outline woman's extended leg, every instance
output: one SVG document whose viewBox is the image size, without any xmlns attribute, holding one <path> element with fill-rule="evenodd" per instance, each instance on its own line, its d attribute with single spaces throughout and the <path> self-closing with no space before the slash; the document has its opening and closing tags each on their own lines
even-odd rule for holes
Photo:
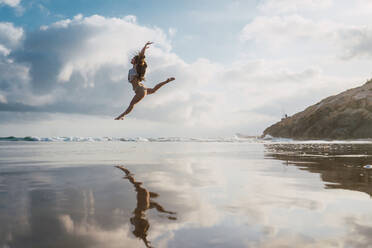
<svg viewBox="0 0 372 248">
<path fill-rule="evenodd" d="M 144 91 L 140 93 L 136 93 L 136 94 L 131 101 L 130 104 L 126 110 L 120 115 L 116 118 L 115 119 L 115 120 L 119 120 L 123 119 L 123 117 L 131 112 L 135 104 L 136 104 L 144 98 L 146 94 L 146 93 L 145 89 Z"/>
<path fill-rule="evenodd" d="M 160 88 L 164 85 L 170 82 L 171 81 L 176 80 L 174 79 L 176 78 L 172 77 L 170 78 L 169 78 L 166 80 L 162 82 L 157 84 L 154 88 L 147 88 L 147 94 L 152 94 L 154 93 Z"/>
</svg>

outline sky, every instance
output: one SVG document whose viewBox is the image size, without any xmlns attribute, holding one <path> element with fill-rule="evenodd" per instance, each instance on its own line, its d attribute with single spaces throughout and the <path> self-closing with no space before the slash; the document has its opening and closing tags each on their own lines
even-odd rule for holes
<svg viewBox="0 0 372 248">
<path fill-rule="evenodd" d="M 226 137 L 239 133 L 247 135 L 260 135 L 264 129 L 280 120 L 285 114 L 292 115 L 319 101 L 324 98 L 361 85 L 372 77 L 371 65 L 372 47 L 372 2 L 368 0 L 192 0 L 185 1 L 83 0 L 66 1 L 47 0 L 0 0 L 0 136 L 51 136 L 180 137 Z M 113 121 L 115 117 L 125 110 L 134 94 L 127 78 L 131 58 L 148 41 L 155 42 L 146 53 L 148 68 L 144 84 L 150 88 L 169 77 L 177 78 L 153 95 L 145 97 L 123 121 Z"/>
</svg>

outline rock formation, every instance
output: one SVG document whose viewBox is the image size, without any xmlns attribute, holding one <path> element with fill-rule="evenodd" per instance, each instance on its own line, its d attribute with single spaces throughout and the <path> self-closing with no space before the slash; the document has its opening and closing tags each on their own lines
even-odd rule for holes
<svg viewBox="0 0 372 248">
<path fill-rule="evenodd" d="M 324 99 L 318 103 L 309 107 L 303 111 L 296 114 L 290 117 L 284 118 L 279 122 L 269 127 L 263 132 L 263 136 L 270 135 L 274 137 L 278 137 L 298 139 L 357 139 L 372 138 L 372 80 L 368 80 L 364 85 L 343 92 L 339 94 Z"/>
</svg>

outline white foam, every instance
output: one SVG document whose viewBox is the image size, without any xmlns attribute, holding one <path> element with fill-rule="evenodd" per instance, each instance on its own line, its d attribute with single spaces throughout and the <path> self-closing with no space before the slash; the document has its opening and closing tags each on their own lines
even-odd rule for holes
<svg viewBox="0 0 372 248">
<path fill-rule="evenodd" d="M 17 137 L 12 136 L 8 137 L 0 137 L 0 141 L 25 141 L 48 142 L 212 142 L 235 143 L 252 143 L 275 144 L 372 144 L 372 139 L 360 140 L 336 140 L 332 141 L 320 140 L 310 140 L 300 141 L 291 139 L 283 138 L 279 138 L 268 136 L 261 138 L 250 136 L 244 136 L 239 134 L 232 137 L 201 138 L 173 137 L 158 137 L 154 138 L 138 137 L 133 138 L 117 137 L 90 137 L 68 136 L 39 137 L 35 136 Z"/>
</svg>

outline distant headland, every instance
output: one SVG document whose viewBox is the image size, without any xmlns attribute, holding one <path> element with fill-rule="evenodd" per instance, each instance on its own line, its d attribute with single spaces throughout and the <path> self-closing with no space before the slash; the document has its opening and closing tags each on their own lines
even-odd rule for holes
<svg viewBox="0 0 372 248">
<path fill-rule="evenodd" d="M 265 129 L 262 136 L 270 135 L 274 137 L 301 139 L 333 139 L 337 140 L 346 139 L 361 139 L 372 138 L 372 79 L 361 86 L 347 90 L 339 94 L 325 98 L 316 104 L 309 107 L 303 111 L 289 117 L 287 116 L 277 123 Z"/>
</svg>

